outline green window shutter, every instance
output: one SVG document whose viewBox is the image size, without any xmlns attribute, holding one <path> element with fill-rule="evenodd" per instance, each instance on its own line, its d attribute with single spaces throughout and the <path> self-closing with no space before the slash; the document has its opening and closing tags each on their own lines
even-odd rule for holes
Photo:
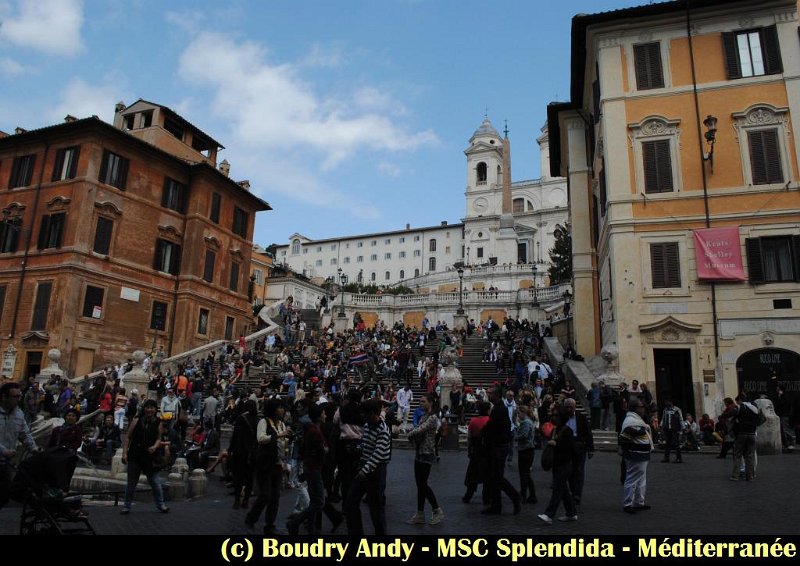
<svg viewBox="0 0 800 566">
<path fill-rule="evenodd" d="M 764 28 L 761 32 L 765 69 L 765 74 L 778 74 L 783 72 L 782 62 L 778 38 L 776 25 L 772 25 Z"/>
<path fill-rule="evenodd" d="M 748 275 L 751 283 L 763 283 L 765 279 L 761 255 L 760 238 L 747 238 L 745 242 L 748 261 Z"/>
<path fill-rule="evenodd" d="M 741 78 L 742 74 L 736 38 L 736 34 L 732 32 L 726 32 L 721 34 L 723 43 L 724 54 L 727 74 L 728 79 L 734 79 Z"/>
</svg>

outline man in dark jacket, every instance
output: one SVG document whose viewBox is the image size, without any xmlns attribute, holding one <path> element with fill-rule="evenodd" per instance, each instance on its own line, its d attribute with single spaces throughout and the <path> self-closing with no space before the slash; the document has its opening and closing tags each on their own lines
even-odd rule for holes
<svg viewBox="0 0 800 566">
<path fill-rule="evenodd" d="M 763 416 L 755 404 L 749 402 L 745 392 L 741 392 L 737 399 L 739 405 L 734 422 L 734 431 L 735 435 L 734 446 L 734 460 L 730 480 L 738 482 L 741 460 L 744 459 L 745 465 L 745 477 L 747 481 L 753 480 L 755 476 L 756 438 L 756 429 L 763 421 Z"/>
<path fill-rule="evenodd" d="M 573 446 L 573 456 L 572 469 L 569 481 L 570 488 L 576 505 L 580 505 L 583 490 L 586 458 L 593 458 L 594 450 L 593 435 L 591 426 L 585 414 L 577 412 L 575 399 L 568 398 L 563 402 L 568 414 L 567 426 L 572 430 L 574 439 Z"/>
<path fill-rule="evenodd" d="M 501 514 L 502 503 L 501 498 L 501 491 L 506 493 L 512 500 L 514 507 L 514 514 L 518 514 L 521 510 L 521 496 L 504 476 L 505 462 L 511 440 L 511 423 L 508 411 L 503 401 L 503 395 L 502 388 L 496 387 L 490 392 L 490 400 L 493 405 L 489 416 L 489 420 L 482 431 L 482 442 L 488 458 L 488 475 L 487 479 L 490 496 L 490 505 L 481 512 L 485 514 Z"/>
</svg>

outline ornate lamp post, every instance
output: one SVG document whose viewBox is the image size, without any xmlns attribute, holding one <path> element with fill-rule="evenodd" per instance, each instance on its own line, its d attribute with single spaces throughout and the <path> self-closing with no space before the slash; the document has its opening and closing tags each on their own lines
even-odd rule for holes
<svg viewBox="0 0 800 566">
<path fill-rule="evenodd" d="M 346 286 L 348 279 L 347 275 L 341 272 L 341 267 L 338 271 L 339 272 L 340 288 L 341 300 L 341 304 L 339 316 L 341 318 L 345 318 L 344 295 L 344 287 Z"/>
<path fill-rule="evenodd" d="M 463 279 L 464 271 L 462 267 L 458 267 L 457 271 L 459 278 L 459 307 L 456 314 L 460 315 L 464 315 L 463 302 Z"/>
<path fill-rule="evenodd" d="M 532 269 L 533 278 L 533 282 L 534 300 L 532 305 L 535 309 L 539 307 L 538 298 L 537 279 L 538 273 L 538 268 L 536 263 L 534 263 Z"/>
</svg>

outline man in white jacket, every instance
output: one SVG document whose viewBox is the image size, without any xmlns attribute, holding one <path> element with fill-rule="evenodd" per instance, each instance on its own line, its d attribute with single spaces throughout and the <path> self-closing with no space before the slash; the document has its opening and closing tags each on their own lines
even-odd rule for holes
<svg viewBox="0 0 800 566">
<path fill-rule="evenodd" d="M 401 428 L 405 428 L 413 398 L 413 392 L 407 383 L 403 388 L 399 390 L 397 394 L 398 412 L 398 419 Z"/>
</svg>

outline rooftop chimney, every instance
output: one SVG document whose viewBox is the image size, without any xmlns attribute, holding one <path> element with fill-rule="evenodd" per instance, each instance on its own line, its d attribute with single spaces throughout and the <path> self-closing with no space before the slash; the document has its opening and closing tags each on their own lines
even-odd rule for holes
<svg viewBox="0 0 800 566">
<path fill-rule="evenodd" d="M 27 132 L 27 130 L 19 126 L 15 128 L 15 134 L 22 134 Z"/>
<path fill-rule="evenodd" d="M 230 171 L 230 164 L 225 158 L 219 165 L 219 171 L 228 178 Z"/>
<path fill-rule="evenodd" d="M 442 221 L 441 224 L 441 226 L 447 226 L 448 222 L 446 221 Z"/>
<path fill-rule="evenodd" d="M 73 122 L 78 120 L 79 119 L 74 116 L 69 114 L 64 118 L 64 122 L 67 123 Z"/>
<path fill-rule="evenodd" d="M 126 105 L 122 100 L 115 105 L 115 110 L 118 114 L 119 113 L 123 111 L 128 107 Z"/>
<path fill-rule="evenodd" d="M 250 184 L 249 180 L 242 180 L 237 183 L 239 186 L 248 191 L 250 190 Z"/>
<path fill-rule="evenodd" d="M 406 226 L 406 230 L 410 230 L 410 223 L 407 223 Z"/>
</svg>

